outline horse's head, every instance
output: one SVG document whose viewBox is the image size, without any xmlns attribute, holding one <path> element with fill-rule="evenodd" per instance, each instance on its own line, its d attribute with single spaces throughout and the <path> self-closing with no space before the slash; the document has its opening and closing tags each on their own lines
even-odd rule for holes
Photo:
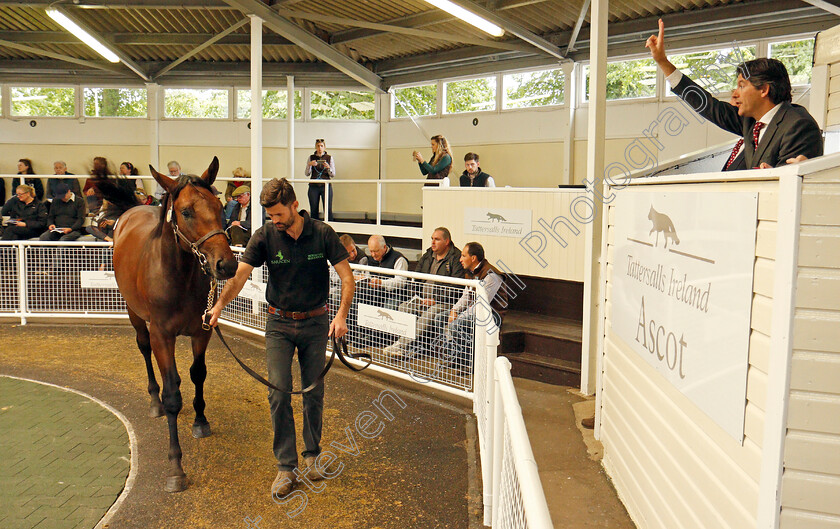
<svg viewBox="0 0 840 529">
<path fill-rule="evenodd" d="M 167 192 L 162 205 L 165 222 L 173 226 L 176 236 L 176 242 L 183 248 L 196 254 L 199 261 L 206 259 L 205 270 L 218 279 L 228 279 L 234 276 L 238 265 L 229 246 L 224 230 L 222 205 L 211 188 L 219 168 L 218 158 L 214 157 L 208 169 L 199 177 L 192 175 L 182 175 L 176 180 L 158 172 L 150 165 L 151 175 Z"/>
</svg>

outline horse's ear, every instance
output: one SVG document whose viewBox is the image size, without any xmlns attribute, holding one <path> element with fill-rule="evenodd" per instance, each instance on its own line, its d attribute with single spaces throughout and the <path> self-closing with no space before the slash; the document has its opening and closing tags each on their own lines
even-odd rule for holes
<svg viewBox="0 0 840 529">
<path fill-rule="evenodd" d="M 149 165 L 150 170 L 151 174 L 156 181 L 169 193 L 176 185 L 176 181 L 171 178 L 170 177 L 156 171 L 152 165 Z"/>
<path fill-rule="evenodd" d="M 218 172 L 219 168 L 219 163 L 218 159 L 215 155 L 207 170 L 202 174 L 201 178 L 207 181 L 208 185 L 212 185 L 214 182 Z"/>
</svg>

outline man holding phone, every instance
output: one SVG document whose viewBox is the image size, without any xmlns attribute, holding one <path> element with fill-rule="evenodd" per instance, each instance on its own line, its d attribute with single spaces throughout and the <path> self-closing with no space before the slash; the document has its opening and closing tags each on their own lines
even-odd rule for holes
<svg viewBox="0 0 840 529">
<path fill-rule="evenodd" d="M 308 157 L 305 171 L 305 175 L 310 177 L 310 180 L 329 180 L 335 177 L 335 165 L 334 158 L 325 151 L 325 139 L 316 139 L 315 144 L 316 151 Z M 334 220 L 332 212 L 333 191 L 330 187 L 330 193 L 328 202 L 325 198 L 327 183 L 309 183 L 308 195 L 310 206 L 310 216 L 315 219 L 319 218 L 319 209 L 320 203 L 324 202 L 326 211 L 325 218 L 331 221 Z"/>
</svg>

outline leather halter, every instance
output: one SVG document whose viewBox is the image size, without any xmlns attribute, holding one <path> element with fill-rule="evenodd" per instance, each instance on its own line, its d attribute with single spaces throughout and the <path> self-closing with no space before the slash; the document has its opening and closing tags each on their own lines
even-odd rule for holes
<svg viewBox="0 0 840 529">
<path fill-rule="evenodd" d="M 169 210 L 167 212 L 166 221 L 171 223 L 175 235 L 182 241 L 187 244 L 192 252 L 197 258 L 201 268 L 202 272 L 212 278 L 212 271 L 209 266 L 208 260 L 204 253 L 200 251 L 199 247 L 210 238 L 216 235 L 225 235 L 224 231 L 219 229 L 209 232 L 195 242 L 190 241 L 180 230 L 177 224 L 176 217 L 174 213 L 174 198 L 170 197 L 171 203 Z"/>
</svg>

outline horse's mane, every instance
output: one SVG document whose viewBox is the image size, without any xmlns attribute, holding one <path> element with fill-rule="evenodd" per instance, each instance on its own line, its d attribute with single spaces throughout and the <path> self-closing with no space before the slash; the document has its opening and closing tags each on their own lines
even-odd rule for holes
<svg viewBox="0 0 840 529">
<path fill-rule="evenodd" d="M 92 178 L 96 188 L 109 203 L 107 212 L 116 216 L 122 215 L 127 210 L 139 205 L 134 190 L 129 188 L 126 184 L 127 180 L 123 178 L 121 179 L 111 176 L 93 176 Z"/>
<path fill-rule="evenodd" d="M 118 217 L 130 209 L 139 205 L 133 190 L 129 190 L 126 186 L 119 184 L 126 179 L 119 179 L 113 177 L 93 177 L 94 183 L 102 195 L 109 203 L 107 211 Z M 158 237 L 162 232 L 162 228 L 166 221 L 166 213 L 184 188 L 190 185 L 206 189 L 212 193 L 214 189 L 202 178 L 195 175 L 182 175 L 177 178 L 175 187 L 169 192 L 164 193 L 161 202 L 158 225 L 154 229 L 153 234 Z"/>
<path fill-rule="evenodd" d="M 180 175 L 176 181 L 176 186 L 169 192 L 164 193 L 161 202 L 158 224 L 153 232 L 155 236 L 159 236 L 166 221 L 166 213 L 171 208 L 171 204 L 177 199 L 181 191 L 189 185 L 206 189 L 212 193 L 214 192 L 210 184 L 202 178 L 196 175 Z"/>
</svg>

